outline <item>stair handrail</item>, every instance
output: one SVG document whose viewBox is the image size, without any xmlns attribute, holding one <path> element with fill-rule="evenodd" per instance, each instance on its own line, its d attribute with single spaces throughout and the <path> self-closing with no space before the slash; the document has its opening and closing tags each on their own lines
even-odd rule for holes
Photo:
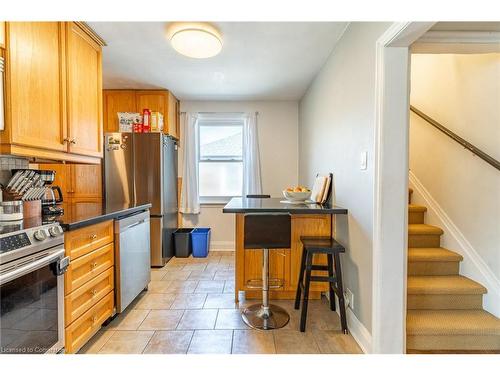
<svg viewBox="0 0 500 375">
<path fill-rule="evenodd" d="M 467 149 L 477 156 L 478 156 L 498 170 L 500 170 L 500 162 L 461 137 L 432 118 L 416 108 L 410 104 L 410 110 L 430 124 Z"/>
</svg>

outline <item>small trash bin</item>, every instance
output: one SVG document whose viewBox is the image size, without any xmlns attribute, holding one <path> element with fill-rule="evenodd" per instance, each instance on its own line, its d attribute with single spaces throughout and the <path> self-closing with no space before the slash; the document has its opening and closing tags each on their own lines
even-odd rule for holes
<svg viewBox="0 0 500 375">
<path fill-rule="evenodd" d="M 210 228 L 196 228 L 191 232 L 192 244 L 192 251 L 193 257 L 199 257 L 197 258 L 207 257 L 209 251 L 210 241 L 210 232 L 211 232 Z"/>
<path fill-rule="evenodd" d="M 192 252 L 192 246 L 191 233 L 193 230 L 193 228 L 179 228 L 173 233 L 174 237 L 175 257 L 185 258 L 189 257 Z"/>
</svg>

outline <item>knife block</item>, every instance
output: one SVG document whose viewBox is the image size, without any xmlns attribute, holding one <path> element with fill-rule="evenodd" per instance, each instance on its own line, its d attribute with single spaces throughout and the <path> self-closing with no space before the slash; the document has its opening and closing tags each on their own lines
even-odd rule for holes
<svg viewBox="0 0 500 375">
<path fill-rule="evenodd" d="M 23 216 L 25 219 L 28 218 L 41 217 L 42 215 L 42 207 L 41 200 L 36 200 L 32 201 L 24 201 L 23 204 Z"/>
</svg>

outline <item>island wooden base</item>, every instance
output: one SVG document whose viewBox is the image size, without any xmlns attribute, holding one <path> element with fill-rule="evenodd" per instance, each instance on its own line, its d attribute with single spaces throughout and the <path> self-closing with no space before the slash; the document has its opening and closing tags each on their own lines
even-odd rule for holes
<svg viewBox="0 0 500 375">
<path fill-rule="evenodd" d="M 300 264 L 302 251 L 301 236 L 332 236 L 333 218 L 331 214 L 305 214 L 291 216 L 291 249 L 271 249 L 269 258 L 270 279 L 280 279 L 282 286 L 278 289 L 270 290 L 270 299 L 294 299 L 300 270 Z M 239 291 L 244 291 L 246 299 L 261 299 L 262 292 L 248 287 L 256 284 L 255 280 L 262 280 L 262 249 L 244 249 L 243 237 L 244 233 L 244 214 L 236 214 L 236 223 L 235 290 L 235 300 L 238 301 Z M 324 283 L 311 282 L 309 299 L 319 299 L 322 291 L 328 291 L 328 285 Z M 327 264 L 325 255 L 315 255 L 314 264 Z M 313 274 L 326 274 L 322 271 L 313 271 Z"/>
</svg>

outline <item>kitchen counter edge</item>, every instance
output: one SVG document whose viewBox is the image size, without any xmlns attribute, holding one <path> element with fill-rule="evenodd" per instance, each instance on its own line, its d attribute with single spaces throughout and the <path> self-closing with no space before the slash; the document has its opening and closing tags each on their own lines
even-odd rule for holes
<svg viewBox="0 0 500 375">
<path fill-rule="evenodd" d="M 65 232 L 74 230 L 102 222 L 108 220 L 116 219 L 133 214 L 137 212 L 145 211 L 151 208 L 152 204 L 148 203 L 147 204 L 139 205 L 132 207 L 125 208 L 119 209 L 89 218 L 69 223 L 59 223 Z"/>
</svg>

